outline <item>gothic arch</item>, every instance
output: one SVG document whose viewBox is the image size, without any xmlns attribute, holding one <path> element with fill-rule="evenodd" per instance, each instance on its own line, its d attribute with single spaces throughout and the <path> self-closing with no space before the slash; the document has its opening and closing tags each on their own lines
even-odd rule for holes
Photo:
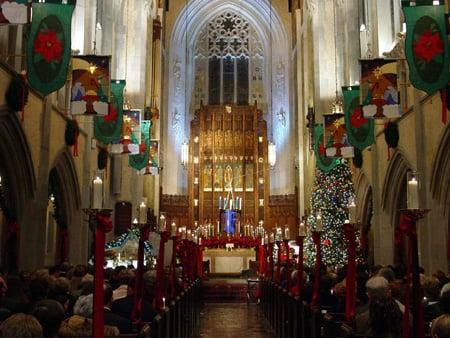
<svg viewBox="0 0 450 338">
<path fill-rule="evenodd" d="M 27 139 L 17 115 L 5 106 L 0 106 L 0 173 L 4 178 L 2 181 L 3 190 L 6 205 L 14 217 L 20 222 L 20 211 L 24 209 L 27 202 L 34 197 L 36 188 L 36 180 L 31 152 L 28 143 Z"/>
<path fill-rule="evenodd" d="M 190 102 L 194 85 L 194 71 L 193 52 L 197 40 L 204 26 L 217 15 L 225 11 L 236 12 L 252 25 L 263 44 L 263 48 L 265 52 L 264 69 L 270 70 L 264 73 L 263 80 L 265 102 L 273 103 L 267 109 L 263 109 L 267 114 L 266 119 L 273 132 L 272 140 L 277 146 L 277 163 L 275 169 L 271 174 L 283 172 L 283 175 L 277 175 L 277 179 L 271 179 L 271 193 L 276 194 L 290 193 L 293 188 L 294 167 L 292 163 L 292 156 L 293 150 L 290 140 L 293 130 L 293 117 L 291 113 L 291 94 L 290 45 L 289 41 L 290 36 L 280 15 L 277 6 L 272 6 L 269 0 L 248 1 L 236 0 L 191 0 L 178 13 L 171 30 L 168 43 L 170 47 L 168 60 L 165 72 L 168 85 L 165 89 L 164 98 L 164 108 L 168 113 L 164 123 L 166 130 L 162 144 L 162 151 L 165 155 L 163 160 L 165 169 L 162 178 L 168 194 L 180 194 L 185 193 L 186 182 L 186 174 L 183 170 L 180 161 L 180 145 L 189 138 L 188 122 Z M 176 185 L 172 184 L 175 178 L 180 183 Z"/>
<path fill-rule="evenodd" d="M 361 169 L 356 176 L 355 181 L 355 191 L 358 209 L 357 212 L 357 217 L 359 221 L 360 221 L 362 225 L 366 225 L 371 216 L 371 209 L 370 205 L 372 196 L 372 189 L 365 173 Z"/>
<path fill-rule="evenodd" d="M 395 226 L 398 221 L 400 202 L 401 204 L 403 199 L 406 199 L 406 176 L 408 171 L 412 169 L 412 167 L 400 150 L 396 150 L 391 158 L 387 169 L 382 191 L 381 202 L 382 209 L 386 211 L 391 216 L 391 224 Z"/>
<path fill-rule="evenodd" d="M 434 156 L 430 186 L 430 189 L 434 198 L 440 202 L 442 206 L 447 206 L 443 212 L 448 212 L 448 207 L 450 204 L 450 138 L 450 124 L 447 124 L 440 142 L 436 152 Z"/>
<path fill-rule="evenodd" d="M 81 203 L 81 195 L 78 178 L 72 155 L 69 148 L 65 147 L 58 155 L 50 172 L 49 178 L 53 184 L 56 184 L 59 190 L 62 214 L 63 219 L 66 223 L 66 226 L 70 226 L 74 213 L 80 209 Z"/>
</svg>

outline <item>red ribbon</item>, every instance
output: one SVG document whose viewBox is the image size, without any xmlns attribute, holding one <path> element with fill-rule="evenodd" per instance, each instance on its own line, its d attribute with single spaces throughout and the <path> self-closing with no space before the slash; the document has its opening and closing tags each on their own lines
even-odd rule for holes
<svg viewBox="0 0 450 338">
<path fill-rule="evenodd" d="M 138 247 L 137 266 L 136 278 L 135 283 L 134 300 L 134 304 L 132 313 L 131 318 L 133 322 L 138 323 L 141 321 L 144 287 L 143 277 L 144 273 L 144 243 L 148 240 L 149 234 L 149 227 L 144 227 L 140 229 L 140 234 Z"/>
<path fill-rule="evenodd" d="M 266 272 L 266 259 L 265 248 L 263 245 L 259 245 L 258 250 L 258 271 L 260 276 L 265 276 Z"/>
<path fill-rule="evenodd" d="M 443 124 L 446 124 L 447 122 L 448 107 L 447 104 L 447 92 L 448 88 L 447 87 L 440 90 L 440 94 L 442 103 L 442 107 L 441 120 Z"/>
<path fill-rule="evenodd" d="M 319 303 L 320 289 L 320 277 L 321 261 L 320 232 L 314 231 L 312 233 L 312 238 L 314 243 L 316 247 L 316 255 L 314 271 L 314 276 L 313 293 L 312 298 L 311 305 L 316 305 Z"/>
<path fill-rule="evenodd" d="M 297 240 L 297 244 L 299 248 L 298 260 L 297 271 L 297 281 L 296 285 L 292 288 L 292 292 L 294 296 L 299 296 L 303 287 L 303 283 L 304 259 L 303 253 L 304 237 L 298 235 Z"/>
<path fill-rule="evenodd" d="M 169 289 L 169 293 L 172 299 L 173 298 L 174 298 L 176 294 L 176 260 L 177 250 L 178 244 L 177 237 L 172 237 L 173 242 L 172 257 L 170 269 Z"/>
<path fill-rule="evenodd" d="M 351 322 L 356 314 L 356 237 L 354 228 L 352 224 L 344 224 L 344 235 L 348 243 L 347 252 L 347 256 L 348 264 L 347 268 L 346 285 L 346 318 L 347 322 Z"/>
<path fill-rule="evenodd" d="M 112 221 L 110 215 L 107 213 L 98 212 L 96 216 L 97 224 L 95 234 L 95 246 L 94 267 L 95 271 L 94 278 L 94 288 L 93 311 L 93 338 L 104 338 L 104 266 L 103 268 L 105 254 L 104 250 L 105 246 L 105 234 L 112 230 Z"/>
<path fill-rule="evenodd" d="M 156 278 L 155 293 L 155 302 L 154 306 L 158 309 L 163 308 L 164 304 L 163 299 L 165 295 L 164 288 L 164 266 L 165 244 L 169 238 L 169 234 L 167 231 L 161 233 L 159 252 L 157 260 Z"/>
<path fill-rule="evenodd" d="M 278 245 L 277 256 L 277 260 L 276 273 L 275 280 L 277 284 L 280 284 L 281 280 L 281 256 L 282 244 L 283 243 L 279 242 L 276 244 Z"/>
<path fill-rule="evenodd" d="M 419 265 L 418 258 L 418 249 L 416 225 L 418 218 L 416 215 L 410 214 L 402 214 L 400 218 L 400 222 L 399 226 L 401 233 L 407 236 L 409 240 L 408 247 L 407 281 L 407 291 L 406 295 L 402 334 L 403 338 L 409 338 L 411 333 L 417 338 L 425 338 L 424 327 L 424 323 L 422 297 L 422 291 L 420 283 Z M 412 307 L 414 331 L 410 333 L 410 325 L 409 314 L 411 305 Z"/>
<path fill-rule="evenodd" d="M 200 245 L 196 245 L 197 257 L 197 277 L 202 278 L 203 276 L 203 251 L 201 246 Z"/>
</svg>

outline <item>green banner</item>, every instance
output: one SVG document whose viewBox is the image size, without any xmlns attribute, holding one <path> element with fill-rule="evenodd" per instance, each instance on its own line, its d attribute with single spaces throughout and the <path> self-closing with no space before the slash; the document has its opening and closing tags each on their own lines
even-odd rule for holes
<svg viewBox="0 0 450 338">
<path fill-rule="evenodd" d="M 129 155 L 129 166 L 137 170 L 141 170 L 145 168 L 149 164 L 150 152 L 150 136 L 151 120 L 142 120 L 141 123 L 141 131 L 142 137 L 141 144 L 145 145 L 145 149 L 142 153 L 135 155 Z"/>
<path fill-rule="evenodd" d="M 350 87 L 342 87 L 344 106 L 345 122 L 349 143 L 356 148 L 362 150 L 374 143 L 374 119 L 367 119 L 363 117 L 363 112 L 360 103 L 360 86 L 352 86 Z"/>
<path fill-rule="evenodd" d="M 26 49 L 27 70 L 29 85 L 44 95 L 47 95 L 57 90 L 63 86 L 67 80 L 68 68 L 71 55 L 71 28 L 72 16 L 76 2 L 73 0 L 65 4 L 55 1 L 43 3 L 32 2 L 32 23 Z"/>
<path fill-rule="evenodd" d="M 407 29 L 405 45 L 405 52 L 409 68 L 410 80 L 414 87 L 424 91 L 430 95 L 445 87 L 448 83 L 450 78 L 449 73 L 449 62 L 450 58 L 448 38 L 446 28 L 445 5 L 432 5 L 433 1 L 422 1 L 416 2 L 416 6 L 410 6 L 410 1 L 403 1 L 403 8 Z"/>
<path fill-rule="evenodd" d="M 108 144 L 119 141 L 121 137 L 123 121 L 123 94 L 126 83 L 125 80 L 111 80 L 111 98 L 112 102 L 110 106 L 110 113 L 105 116 L 94 116 L 94 136 L 100 143 Z"/>
<path fill-rule="evenodd" d="M 323 143 L 323 139 L 324 139 L 323 135 L 324 131 L 322 125 L 316 125 L 314 129 L 314 149 L 316 160 L 316 164 L 322 171 L 327 172 L 331 171 L 334 168 L 340 163 L 340 160 L 333 157 L 326 157 L 326 149 Z"/>
</svg>

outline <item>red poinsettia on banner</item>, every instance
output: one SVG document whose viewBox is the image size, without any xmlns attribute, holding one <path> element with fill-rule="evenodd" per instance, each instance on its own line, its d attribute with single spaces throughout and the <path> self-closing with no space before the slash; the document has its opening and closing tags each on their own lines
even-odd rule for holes
<svg viewBox="0 0 450 338">
<path fill-rule="evenodd" d="M 53 61 L 60 61 L 62 56 L 63 51 L 63 46 L 62 41 L 59 40 L 55 31 L 46 30 L 48 31 L 43 31 L 39 32 L 35 41 L 34 42 L 34 53 L 42 55 L 45 61 L 49 63 Z"/>
<path fill-rule="evenodd" d="M 361 108 L 360 106 L 354 110 L 353 114 L 350 115 L 350 124 L 354 127 L 359 129 L 360 128 L 364 125 L 368 123 L 369 120 L 363 117 L 363 113 Z"/>
<path fill-rule="evenodd" d="M 413 42 L 414 48 L 413 46 L 415 56 L 419 59 L 426 62 L 431 62 L 434 58 L 436 56 L 444 53 L 444 45 L 443 41 L 438 32 L 433 33 L 430 29 L 423 32 L 418 38 L 418 39 Z"/>
</svg>

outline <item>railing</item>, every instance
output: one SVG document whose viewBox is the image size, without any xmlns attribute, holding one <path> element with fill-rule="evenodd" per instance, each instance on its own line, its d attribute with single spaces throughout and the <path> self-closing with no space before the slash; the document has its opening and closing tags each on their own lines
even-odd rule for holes
<svg viewBox="0 0 450 338">
<path fill-rule="evenodd" d="M 292 295 L 275 283 L 269 280 L 262 280 L 260 284 L 261 290 L 261 299 L 260 306 L 269 326 L 274 331 L 276 338 L 295 338 L 299 337 L 312 338 L 354 338 L 359 337 L 350 326 L 344 323 L 345 315 L 329 313 L 325 310 L 315 306 L 311 306 L 299 298 Z"/>
</svg>

